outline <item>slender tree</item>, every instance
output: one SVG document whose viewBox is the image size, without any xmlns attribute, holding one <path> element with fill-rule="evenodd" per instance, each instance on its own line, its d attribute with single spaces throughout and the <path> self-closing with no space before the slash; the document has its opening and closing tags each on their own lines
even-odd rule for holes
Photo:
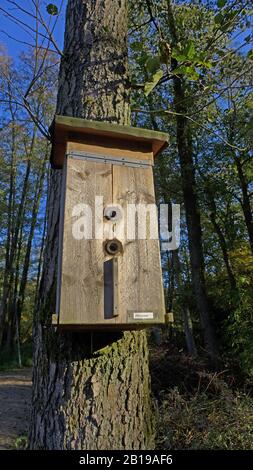
<svg viewBox="0 0 253 470">
<path fill-rule="evenodd" d="M 107 334 L 71 333 L 58 334 L 51 326 L 51 315 L 54 311 L 55 303 L 55 289 L 58 243 L 59 201 L 61 190 L 61 170 L 52 171 L 50 185 L 48 230 L 44 266 L 40 288 L 39 303 L 34 330 L 34 363 L 32 416 L 29 443 L 30 449 L 145 449 L 154 447 L 152 403 L 150 397 L 150 385 L 146 336 L 144 332 L 126 332 L 121 337 Z M 129 124 L 129 99 L 127 53 L 127 0 L 69 0 L 67 6 L 64 53 L 61 61 L 57 107 L 58 114 L 123 124 Z"/>
<path fill-rule="evenodd" d="M 218 352 L 217 345 L 213 328 L 211 322 L 207 295 L 205 283 L 204 268 L 204 258 L 202 244 L 202 236 L 200 214 L 197 198 L 197 189 L 193 156 L 193 149 L 190 125 L 186 117 L 187 113 L 186 104 L 185 83 L 183 78 L 175 74 L 173 78 L 174 96 L 174 102 L 176 114 L 177 138 L 177 144 L 181 170 L 182 185 L 189 243 L 189 248 L 191 265 L 192 279 L 196 302 L 199 313 L 204 336 L 206 350 L 215 363 Z M 168 22 L 172 46 L 176 45 L 179 39 L 173 10 L 170 0 L 167 0 L 168 16 Z M 176 59 L 172 59 L 172 70 L 176 69 L 178 64 Z"/>
<path fill-rule="evenodd" d="M 228 251 L 226 239 L 220 226 L 217 220 L 217 211 L 216 202 L 212 193 L 208 187 L 206 187 L 206 195 L 210 218 L 211 223 L 218 238 L 219 243 L 227 273 L 228 278 L 231 290 L 232 291 L 236 290 L 236 281 L 231 264 Z"/>
</svg>

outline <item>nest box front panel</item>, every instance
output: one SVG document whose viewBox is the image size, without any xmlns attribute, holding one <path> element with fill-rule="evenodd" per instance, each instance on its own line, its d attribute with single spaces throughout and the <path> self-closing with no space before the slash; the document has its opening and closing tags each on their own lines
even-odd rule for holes
<svg viewBox="0 0 253 470">
<path fill-rule="evenodd" d="M 155 204 L 151 153 L 146 151 L 137 156 L 147 162 L 147 166 L 126 165 L 121 162 L 102 161 L 99 156 L 106 152 L 101 148 L 95 150 L 79 143 L 69 143 L 64 171 L 61 213 L 61 235 L 58 280 L 57 303 L 58 322 L 61 327 L 86 328 L 135 328 L 141 325 L 163 323 L 165 311 L 158 233 L 156 239 L 150 239 L 149 226 L 149 214 L 146 219 L 147 225 L 147 237 L 143 239 L 138 238 L 139 221 L 142 214 L 137 214 L 131 227 L 128 227 L 129 209 L 137 205 Z M 119 151 L 114 151 L 112 158 L 123 158 Z M 134 154 L 123 157 L 134 161 Z"/>
<path fill-rule="evenodd" d="M 121 311 L 127 322 L 132 323 L 139 320 L 148 323 L 147 320 L 155 323 L 164 322 L 164 295 L 162 281 L 159 241 L 158 238 L 158 229 L 156 224 L 156 239 L 150 239 L 149 226 L 149 213 L 147 216 L 145 225 L 147 238 L 143 239 L 134 238 L 133 240 L 129 239 L 128 226 L 124 223 L 124 236 L 123 243 L 124 249 L 123 256 L 119 257 L 119 272 L 118 276 L 119 282 L 119 294 Z M 121 167 L 115 165 L 113 168 L 113 200 L 119 204 L 123 208 L 124 220 L 126 223 L 126 216 L 128 208 L 136 206 L 143 207 L 149 204 L 155 205 L 155 201 L 152 166 L 143 169 L 141 168 Z M 141 236 L 139 232 L 139 222 L 143 222 L 140 217 L 145 217 L 145 212 L 140 211 L 136 216 L 134 231 L 136 237 Z M 157 214 L 155 214 L 155 221 L 157 225 Z"/>
</svg>

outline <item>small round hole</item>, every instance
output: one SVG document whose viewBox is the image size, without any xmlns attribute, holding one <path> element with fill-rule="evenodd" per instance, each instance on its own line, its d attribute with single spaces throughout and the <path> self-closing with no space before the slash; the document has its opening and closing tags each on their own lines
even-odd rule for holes
<svg viewBox="0 0 253 470">
<path fill-rule="evenodd" d="M 122 245 L 120 241 L 116 240 L 110 240 L 106 242 L 104 246 L 107 253 L 111 255 L 115 255 L 122 251 Z"/>
<path fill-rule="evenodd" d="M 109 205 L 105 207 L 104 211 L 104 215 L 105 219 L 106 219 L 113 222 L 114 223 L 122 219 L 122 209 L 116 205 Z"/>
<path fill-rule="evenodd" d="M 116 243 L 110 243 L 108 247 L 110 251 L 115 253 L 118 249 L 118 247 Z"/>
</svg>

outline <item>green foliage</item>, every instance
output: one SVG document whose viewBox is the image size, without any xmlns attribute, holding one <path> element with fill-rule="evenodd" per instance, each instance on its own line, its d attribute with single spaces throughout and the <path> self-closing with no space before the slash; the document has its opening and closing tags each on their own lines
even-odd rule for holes
<svg viewBox="0 0 253 470">
<path fill-rule="evenodd" d="M 217 4 L 218 8 L 222 8 L 226 5 L 227 1 L 228 0 L 217 0 Z"/>
<path fill-rule="evenodd" d="M 194 41 L 191 40 L 187 42 L 183 48 L 182 47 L 178 48 L 178 47 L 173 48 L 172 53 L 172 57 L 176 59 L 179 62 L 185 63 L 192 66 L 199 67 L 197 68 L 205 67 L 210 69 L 212 66 L 211 62 L 208 59 L 208 54 L 205 52 L 196 51 Z M 175 69 L 173 72 L 176 73 Z"/>
<path fill-rule="evenodd" d="M 150 18 L 144 6 L 135 2 L 131 9 L 134 13 L 133 24 L 137 26 L 143 24 L 142 28 L 136 27 L 131 39 L 130 59 L 135 83 L 145 83 L 144 90 L 133 92 L 134 124 L 168 131 L 170 135 L 170 146 L 167 152 L 157 160 L 155 170 L 157 195 L 159 199 L 181 204 L 181 226 L 182 234 L 179 252 L 183 288 L 191 314 L 198 348 L 203 348 L 202 335 L 193 291 L 183 199 L 176 136 L 175 100 L 173 76 L 178 76 L 185 94 L 182 111 L 186 117 L 187 131 L 191 137 L 192 151 L 197 184 L 197 193 L 203 236 L 206 281 L 212 319 L 219 339 L 222 359 L 228 357 L 238 365 L 244 377 L 252 375 L 253 356 L 251 350 L 253 325 L 252 316 L 252 266 L 250 255 L 249 235 L 245 222 L 245 216 L 242 209 L 243 195 L 246 191 L 252 203 L 252 184 L 253 180 L 252 159 L 252 36 L 249 29 L 252 18 L 246 2 L 237 5 L 228 1 L 204 2 L 187 2 L 182 0 L 176 3 L 170 2 L 175 21 L 176 39 L 172 32 L 166 4 L 151 1 L 156 24 L 148 22 Z M 176 281 L 173 265 L 167 263 L 167 258 L 164 254 L 162 258 L 167 297 L 172 304 L 177 326 L 173 331 L 183 348 L 182 297 Z M 229 265 L 236 284 L 232 289 L 228 273 Z M 242 189 L 242 176 L 247 184 Z M 228 261 L 226 266 L 225 255 Z"/>
<path fill-rule="evenodd" d="M 166 2 L 152 0 L 150 4 L 154 17 L 152 21 L 145 1 L 130 1 L 130 60 L 132 91 L 133 125 L 168 131 L 170 135 L 170 147 L 156 162 L 155 171 L 158 200 L 181 204 L 182 221 L 181 226 L 182 234 L 179 255 L 181 265 L 180 280 L 183 288 L 180 292 L 174 265 L 163 255 L 163 269 L 168 303 L 172 304 L 176 324 L 169 332 L 177 341 L 181 349 L 185 349 L 184 328 L 182 320 L 182 291 L 191 315 L 197 347 L 201 352 L 203 345 L 202 332 L 193 291 L 183 195 L 177 144 L 177 125 L 175 109 L 174 79 L 180 80 L 184 94 L 182 112 L 185 116 L 187 133 L 190 137 L 194 167 L 197 183 L 197 196 L 202 227 L 206 282 L 212 319 L 220 341 L 222 358 L 238 364 L 242 375 L 252 377 L 253 366 L 252 343 L 253 320 L 252 281 L 253 265 L 249 247 L 249 237 L 243 212 L 242 179 L 238 169 L 240 165 L 248 194 L 252 193 L 252 136 L 253 109 L 252 80 L 252 53 L 251 14 L 246 1 L 237 3 L 224 0 L 209 2 L 190 1 Z M 35 129 L 32 120 L 19 109 L 10 109 L 6 103 L 1 105 L 1 139 L 0 230 L 1 234 L 0 253 L 0 286 L 3 293 L 3 283 L 8 209 L 11 209 L 12 234 L 15 227 L 27 161 L 27 153 L 34 136 L 35 148 L 31 155 L 31 170 L 20 233 L 20 248 L 16 253 L 12 271 L 19 287 L 31 217 L 31 207 L 35 196 L 34 187 L 41 165 L 41 157 L 47 152 L 47 145 Z M 251 444 L 251 436 L 238 437 L 239 431 L 246 432 L 243 427 L 236 428 L 234 421 L 242 422 L 243 408 L 249 405 L 247 397 L 230 394 L 224 386 L 218 398 L 207 394 L 204 390 L 188 398 L 181 389 L 173 389 L 165 399 L 164 416 L 169 420 L 167 425 L 173 428 L 174 418 L 179 423 L 174 436 L 169 436 L 169 442 L 176 446 L 195 448 L 199 447 L 242 448 Z M 55 100 L 52 91 L 56 89 L 56 73 L 52 71 L 58 60 L 49 55 L 46 61 L 42 51 L 36 64 L 40 79 L 32 86 L 28 100 L 32 113 L 42 119 L 45 129 L 52 122 Z M 30 338 L 31 334 L 36 286 L 36 279 L 45 205 L 45 197 L 38 217 L 32 250 L 25 300 L 22 310 L 21 331 L 21 353 L 24 364 L 31 364 Z M 13 90 L 27 91 L 36 59 L 29 52 L 22 56 L 17 67 L 1 52 L 0 67 L 4 67 L 0 80 L 0 92 L 4 102 L 4 93 L 12 82 Z M 12 357 L 3 351 L 0 357 L 1 367 L 17 367 L 16 349 Z M 224 256 L 224 248 L 237 286 L 231 288 Z M 14 312 L 14 280 L 8 301 L 8 312 Z M 46 8 L 49 15 L 55 16 L 59 14 L 58 6 L 51 2 Z M 176 36 L 173 32 L 167 8 L 170 2 L 175 22 Z M 13 200 L 8 202 L 11 175 L 14 181 Z M 231 426 L 221 435 L 222 420 L 228 420 Z M 226 415 L 229 406 L 235 409 L 235 414 Z M 223 235 L 225 242 L 222 248 L 219 233 Z M 198 423 L 198 413 L 202 424 Z M 12 136 L 15 144 L 12 149 Z"/>
<path fill-rule="evenodd" d="M 163 75 L 163 71 L 161 70 L 157 70 L 152 77 L 151 81 L 145 83 L 144 90 L 145 97 L 146 96 L 148 96 L 158 83 L 162 77 Z"/>
<path fill-rule="evenodd" d="M 148 56 L 147 60 L 146 61 L 146 68 L 149 73 L 153 74 L 157 72 L 157 71 L 160 67 L 160 57 L 159 55 L 156 55 L 152 56 Z"/>
<path fill-rule="evenodd" d="M 164 355 L 160 349 L 153 373 L 153 383 L 160 407 L 160 418 L 158 444 L 163 449 L 253 449 L 252 397 L 244 393 L 244 385 L 253 376 L 253 309 L 252 286 L 253 259 L 250 251 L 249 236 L 243 211 L 245 190 L 252 208 L 253 159 L 253 90 L 252 85 L 253 49 L 251 28 L 252 14 L 247 1 L 233 2 L 228 0 L 163 2 L 158 0 L 150 0 L 151 16 L 145 1 L 130 1 L 130 58 L 133 114 L 132 121 L 134 125 L 163 130 L 170 133 L 170 148 L 156 161 L 155 170 L 157 199 L 161 202 L 181 203 L 181 243 L 179 251 L 180 271 L 176 272 L 173 257 L 163 255 L 162 259 L 167 303 L 174 315 L 175 323 L 163 332 L 173 349 Z M 9 275 L 12 283 L 6 305 L 8 316 L 15 311 L 15 284 L 19 289 L 31 222 L 31 209 L 35 196 L 34 188 L 41 169 L 42 158 L 48 150 L 47 144 L 36 129 L 30 115 L 6 100 L 6 90 L 11 89 L 15 103 L 20 101 L 20 96 L 30 90 L 26 98 L 32 114 L 47 128 L 51 122 L 55 108 L 56 77 L 58 58 L 49 54 L 45 57 L 43 47 L 36 58 L 30 51 L 22 55 L 18 64 L 14 64 L 0 48 L 1 143 L 0 148 L 0 235 L 0 292 L 3 293 L 8 218 L 10 214 L 10 235 L 13 240 L 28 159 L 32 163 L 19 233 L 20 238 L 15 247 L 15 256 Z M 184 127 L 191 145 L 204 250 L 205 275 L 212 320 L 219 339 L 222 366 L 236 370 L 236 374 L 229 378 L 210 373 L 202 356 L 195 363 L 188 357 L 175 354 L 175 350 L 186 351 L 182 306 L 185 301 L 192 320 L 194 336 L 199 354 L 203 354 L 203 335 L 193 289 L 187 230 L 177 143 L 177 117 L 175 113 L 175 80 L 183 89 L 182 113 L 186 123 Z M 24 367 L 32 365 L 31 337 L 39 258 L 45 209 L 45 196 L 37 218 L 21 320 L 21 356 Z M 18 364 L 16 342 L 11 353 L 3 349 L 0 354 L 0 370 L 16 368 Z M 46 6 L 48 15 L 59 16 L 59 9 L 53 2 Z M 16 448 L 26 448 L 26 436 L 20 436 L 16 442 Z M 47 318 L 53 305 L 53 298 L 48 298 L 48 303 L 43 313 Z M 167 5 L 171 5 L 176 33 L 172 26 Z M 232 288 L 228 267 L 234 276 L 235 284 Z M 243 391 L 239 391 L 236 382 L 240 383 Z M 107 34 L 110 28 L 106 25 L 103 29 Z M 10 180 L 14 189 L 10 196 Z M 107 355 L 106 348 L 98 353 Z M 32 142 L 36 145 L 29 154 Z M 175 367 L 171 364 L 174 353 Z M 162 362 L 165 370 L 159 370 Z"/>
<path fill-rule="evenodd" d="M 3 99 L 5 91 L 9 86 L 9 79 L 12 84 L 13 101 L 20 100 L 20 96 L 30 90 L 26 98 L 32 115 L 38 118 L 42 127 L 46 129 L 52 121 L 54 110 L 55 96 L 53 84 L 57 75 L 57 62 L 54 54 L 40 50 L 35 61 L 35 55 L 28 53 L 23 53 L 18 63 L 11 62 L 0 50 L 0 68 L 4 65 L 4 73 L 0 75 L 0 99 L 1 103 L 0 118 L 1 135 L 0 152 L 1 157 L 0 170 L 1 181 L 0 186 L 0 235 L 1 239 L 0 248 L 0 293 L 2 305 L 4 322 L 3 329 L 3 349 L 8 342 L 10 350 L 14 351 L 14 366 L 17 362 L 16 314 L 21 316 L 21 323 L 19 328 L 21 348 L 31 337 L 38 273 L 38 266 L 41 259 L 40 253 L 43 242 L 43 233 L 45 214 L 46 176 L 49 169 L 49 156 L 50 148 L 47 141 L 35 125 L 30 115 L 25 115 L 23 109 Z M 35 66 L 39 67 L 38 80 L 34 81 Z M 2 303 L 4 290 L 7 286 L 7 296 Z M 7 264 L 6 254 L 8 246 L 9 239 L 9 259 Z M 12 357 L 6 360 L 13 366 Z"/>
<path fill-rule="evenodd" d="M 10 357 L 10 353 L 4 349 L 0 351 L 0 371 L 7 371 L 14 370 L 18 368 L 18 361 L 16 356 L 12 355 Z"/>
<path fill-rule="evenodd" d="M 226 341 L 231 354 L 237 359 L 244 374 L 253 378 L 253 355 L 252 351 L 253 337 L 253 299 L 252 295 L 253 275 L 253 257 L 250 253 L 247 245 L 243 244 L 239 248 L 231 253 L 231 259 L 234 270 L 237 274 L 238 284 L 240 291 L 239 301 L 234 305 L 234 309 L 231 309 L 226 325 Z"/>
<path fill-rule="evenodd" d="M 55 4 L 49 3 L 51 4 L 48 4 L 46 8 L 48 13 L 51 15 L 55 16 L 58 15 L 59 11 L 58 12 L 58 8 Z"/>
<path fill-rule="evenodd" d="M 26 435 L 20 435 L 15 441 L 15 448 L 18 450 L 25 450 L 27 448 L 28 444 L 28 436 Z"/>
<path fill-rule="evenodd" d="M 0 352 L 0 371 L 7 371 L 14 370 L 18 368 L 19 368 L 17 352 L 15 348 L 11 353 L 8 348 L 3 348 Z M 32 367 L 32 343 L 30 338 L 27 342 L 21 345 L 21 351 L 22 367 Z"/>
</svg>

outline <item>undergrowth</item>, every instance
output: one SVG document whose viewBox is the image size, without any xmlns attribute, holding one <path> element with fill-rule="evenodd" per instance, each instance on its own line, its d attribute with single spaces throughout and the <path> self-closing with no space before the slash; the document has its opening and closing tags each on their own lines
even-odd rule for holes
<svg viewBox="0 0 253 470">
<path fill-rule="evenodd" d="M 3 349 L 0 353 L 0 371 L 4 371 L 2 372 L 13 370 L 18 368 L 19 367 L 18 356 L 16 351 L 15 350 L 10 352 L 9 350 L 5 349 Z M 21 353 L 22 367 L 31 367 L 32 365 L 32 346 L 31 342 L 27 342 L 21 346 Z"/>
<path fill-rule="evenodd" d="M 181 352 L 175 351 L 171 345 L 170 349 L 163 346 L 157 347 L 152 346 L 150 353 L 151 371 L 153 392 L 158 404 L 159 419 L 157 433 L 157 449 L 209 449 L 240 450 L 253 449 L 253 399 L 251 385 L 247 380 L 236 383 L 233 372 L 229 367 L 218 372 L 209 371 L 205 361 L 200 359 L 192 359 Z"/>
</svg>

